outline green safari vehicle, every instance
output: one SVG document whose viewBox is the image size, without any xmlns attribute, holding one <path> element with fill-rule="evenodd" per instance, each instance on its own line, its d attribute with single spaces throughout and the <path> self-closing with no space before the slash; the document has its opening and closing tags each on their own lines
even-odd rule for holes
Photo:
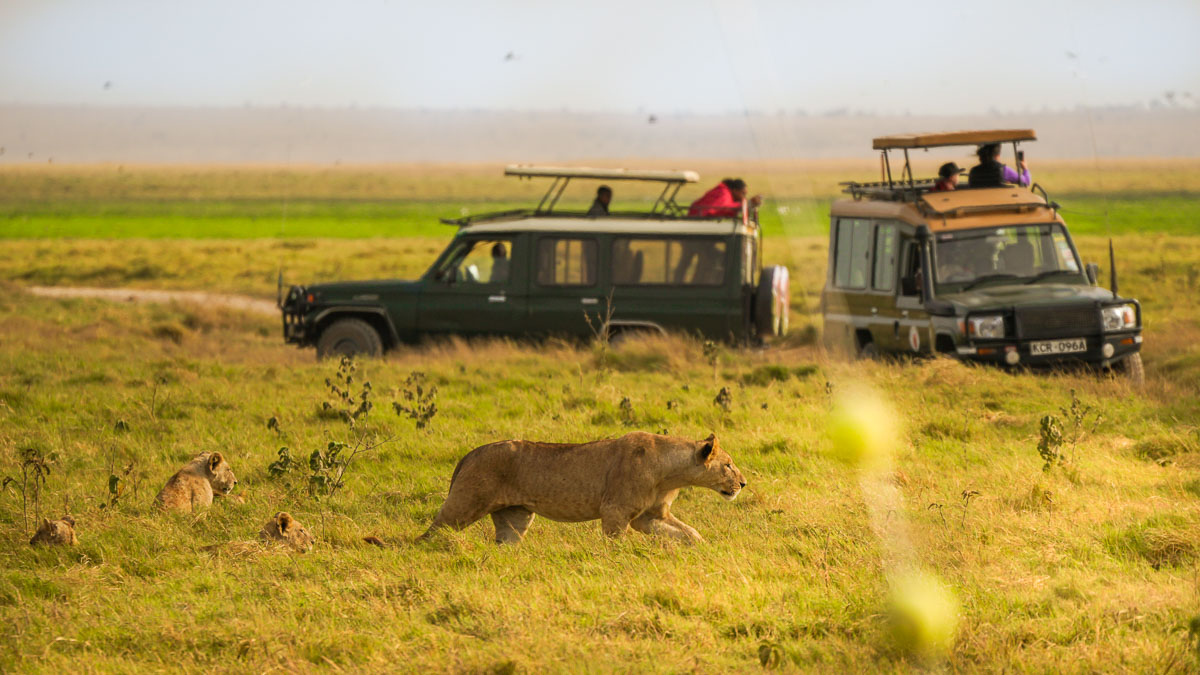
<svg viewBox="0 0 1200 675">
<path fill-rule="evenodd" d="M 875 183 L 844 183 L 849 197 L 832 204 L 828 271 L 822 298 L 825 343 L 868 358 L 883 354 L 942 354 L 968 361 L 1031 367 L 1082 364 L 1123 372 L 1138 384 L 1143 380 L 1141 307 L 1136 299 L 1119 296 L 1114 270 L 1109 290 L 1097 285 L 1098 265 L 1083 265 L 1058 206 L 1040 186 L 962 186 L 950 191 L 935 191 L 933 179 L 914 179 L 908 151 L 958 145 L 1011 144 L 1017 157 L 1017 143 L 1036 140 L 1034 130 L 1018 129 L 887 136 L 874 139 L 874 148 L 882 151 L 883 180 Z M 889 155 L 901 150 L 905 161 L 899 177 L 893 178 Z"/>
<path fill-rule="evenodd" d="M 682 186 L 699 181 L 695 172 L 510 166 L 504 172 L 512 177 L 550 177 L 554 181 L 537 207 L 445 221 L 459 229 L 441 255 L 418 280 L 352 281 L 293 286 L 280 298 L 285 342 L 315 349 L 319 358 L 335 355 L 377 355 L 428 336 L 558 336 L 620 340 L 639 333 L 681 332 L 742 345 L 786 333 L 790 284 L 786 267 L 761 265 L 761 235 L 755 211 L 744 207 L 738 217 L 692 218 L 674 199 Z M 566 185 L 575 178 L 603 181 L 650 181 L 664 185 L 650 211 L 591 216 L 584 212 L 555 209 Z"/>
</svg>

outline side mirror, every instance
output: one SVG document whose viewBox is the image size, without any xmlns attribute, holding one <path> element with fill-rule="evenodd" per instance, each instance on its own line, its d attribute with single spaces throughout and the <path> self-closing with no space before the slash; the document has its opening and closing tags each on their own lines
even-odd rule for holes
<svg viewBox="0 0 1200 675">
<path fill-rule="evenodd" d="M 1094 263 L 1087 263 L 1085 267 L 1086 275 L 1091 285 L 1095 286 L 1098 284 L 1099 268 L 1098 264 Z"/>
</svg>

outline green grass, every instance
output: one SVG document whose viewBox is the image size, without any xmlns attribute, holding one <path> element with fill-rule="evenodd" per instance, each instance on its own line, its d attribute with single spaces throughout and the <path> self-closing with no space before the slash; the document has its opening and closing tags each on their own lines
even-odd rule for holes
<svg viewBox="0 0 1200 675">
<path fill-rule="evenodd" d="M 0 167 L 0 239 L 27 238 L 353 238 L 438 237 L 454 231 L 439 219 L 535 205 L 549 186 L 549 181 L 505 179 L 499 166 L 261 167 L 128 167 L 124 166 Z M 1077 234 L 1128 234 L 1151 231 L 1190 235 L 1200 218 L 1200 164 L 1192 160 L 1109 160 L 1097 166 L 1076 162 L 1050 162 L 1038 167 L 1037 179 L 1063 207 L 1063 213 Z M 696 162 L 704 176 L 745 175 L 753 190 L 767 196 L 761 219 L 768 235 L 819 236 L 828 232 L 830 201 L 841 197 L 839 180 L 875 180 L 871 162 L 830 161 L 819 162 L 719 164 Z M 614 209 L 647 209 L 659 194 L 653 185 L 617 182 Z M 565 193 L 562 206 L 586 209 L 595 182 L 577 181 Z M 683 205 L 702 194 L 710 179 L 682 190 L 678 198 Z"/>
<path fill-rule="evenodd" d="M 0 194 L 0 208 L 36 202 L 49 221 L 108 209 L 85 238 L 12 234 L 0 247 L 0 476 L 20 475 L 19 450 L 31 447 L 57 456 L 40 501 L 43 513 L 75 515 L 80 545 L 72 549 L 31 549 L 19 489 L 0 494 L 0 671 L 323 670 L 474 672 L 755 670 L 763 653 L 789 668 L 814 671 L 1194 671 L 1200 664 L 1187 628 L 1200 609 L 1200 427 L 1200 237 L 1176 235 L 1152 197 L 1132 199 L 1142 228 L 1116 236 L 1122 288 L 1144 302 L 1147 386 L 1133 391 L 1122 381 L 1083 373 L 1028 374 L 965 366 L 948 360 L 860 364 L 835 360 L 797 335 L 768 350 L 723 350 L 714 369 L 697 341 L 680 338 L 631 344 L 614 354 L 579 345 L 452 341 L 411 348 L 360 365 L 376 394 L 368 428 L 395 440 L 357 459 L 337 497 L 315 501 L 304 488 L 308 453 L 348 434 L 343 424 L 320 412 L 334 367 L 280 342 L 278 320 L 189 305 L 138 305 L 37 298 L 21 290 L 34 284 L 215 290 L 271 297 L 281 264 L 290 282 L 419 275 L 453 233 L 443 225 L 411 239 L 382 231 L 390 216 L 375 188 L 289 201 L 289 224 L 308 202 L 314 230 L 355 217 L 362 240 L 327 232 L 278 236 L 277 194 L 220 194 L 208 173 L 196 191 L 155 205 L 126 194 L 117 200 Z M 496 548 L 487 522 L 417 544 L 444 496 L 456 461 L 476 445 L 504 438 L 574 441 L 619 435 L 634 428 L 702 438 L 714 431 L 748 478 L 748 489 L 732 504 L 707 491 L 685 490 L 673 511 L 708 540 L 687 548 L 637 535 L 609 542 L 594 523 L 564 524 L 538 519 L 520 547 Z M 833 394 L 866 384 L 878 390 L 902 413 L 903 429 L 891 479 L 901 498 L 884 514 L 853 470 L 831 459 L 824 430 Z M 887 621 L 889 559 L 908 555 L 948 585 L 962 606 L 959 630 L 950 652 L 923 663 L 898 648 Z M 767 223 L 766 261 L 788 263 L 793 275 L 793 331 L 817 325 L 826 251 L 817 199 L 800 201 L 815 213 Z M 161 515 L 151 507 L 156 491 L 187 458 L 214 449 L 229 455 L 244 501 L 223 500 L 196 516 Z M 1039 418 L 1069 404 L 1072 390 L 1105 417 L 1071 453 L 1072 465 L 1045 474 L 1036 448 Z M 278 510 L 288 510 L 319 537 L 315 551 L 302 555 L 251 544 L 263 523 Z M 390 409 L 414 370 L 438 386 L 438 414 L 423 432 Z M 1078 237 L 1083 258 L 1107 264 L 1107 239 L 1103 230 Z M 284 445 L 302 465 L 280 480 L 267 471 Z M 417 221 L 456 201 L 439 194 L 436 205 L 397 200 Z M 159 216 L 181 229 L 205 222 L 226 229 L 220 238 L 156 227 Z M 128 487 L 117 506 L 103 508 L 112 472 Z M 733 395 L 728 414 L 712 402 L 722 386 Z M 319 193 L 324 182 L 274 177 Z M 366 534 L 386 540 L 383 550 L 360 542 Z M 85 192 L 92 183 L 51 178 Z M 465 180 L 464 198 L 485 191 Z"/>
<path fill-rule="evenodd" d="M 439 219 L 530 206 L 534 202 L 366 200 L 267 200 L 165 201 L 133 201 L 70 203 L 0 203 L 0 239 L 51 238 L 121 239 L 132 238 L 173 239 L 340 238 L 344 239 L 449 236 L 455 228 L 442 224 Z M 1116 195 L 1111 197 L 1054 195 L 1063 206 L 1063 214 L 1075 234 L 1127 234 L 1152 231 L 1176 234 L 1193 234 L 1200 219 L 1200 199 L 1188 194 Z M 816 236 L 829 232 L 829 199 L 771 199 L 760 216 L 768 236 Z M 630 207 L 649 208 L 649 203 Z"/>
<path fill-rule="evenodd" d="M 1197 610 L 1191 557 L 1200 549 L 1200 503 L 1189 487 L 1197 475 L 1190 445 L 1165 464 L 1145 459 L 1131 440 L 1164 434 L 1174 415 L 1200 416 L 1199 394 L 1154 371 L 1144 393 L 1097 377 L 1015 375 L 943 361 L 889 365 L 842 364 L 810 349 L 722 353 L 715 378 L 696 342 L 680 340 L 634 345 L 608 368 L 594 350 L 551 343 L 536 350 L 506 343 L 432 345 L 360 366 L 377 393 L 370 427 L 397 440 L 357 460 L 340 495 L 324 502 L 306 496 L 303 468 L 275 480 L 265 470 L 282 445 L 299 457 L 348 433 L 342 424 L 318 413 L 333 366 L 278 343 L 276 322 L 175 307 L 37 300 L 10 287 L 0 303 L 0 468 L 11 475 L 22 446 L 59 454 L 41 501 L 45 512 L 75 514 L 81 544 L 73 550 L 27 548 L 18 492 L 0 493 L 0 580 L 0 621 L 13 637 L 0 644 L 0 668 L 25 670 L 185 668 L 408 668 L 424 670 L 603 670 L 752 669 L 765 642 L 810 669 L 905 669 L 914 664 L 893 644 L 886 624 L 882 550 L 853 471 L 826 457 L 827 388 L 869 383 L 887 394 L 907 420 L 895 473 L 903 500 L 889 522 L 908 521 L 914 554 L 952 588 L 964 609 L 960 632 L 946 663 L 951 669 L 1161 669 L 1192 664 L 1181 628 Z M 439 506 L 457 458 L 472 447 L 501 438 L 580 440 L 620 434 L 634 427 L 700 438 L 714 430 L 746 474 L 750 487 L 732 504 L 707 491 L 685 491 L 674 511 L 704 534 L 708 543 L 688 549 L 635 534 L 616 542 L 604 540 L 596 523 L 562 524 L 538 519 L 520 547 L 496 548 L 484 523 L 427 543 L 413 543 Z M 158 514 L 150 500 L 169 474 L 195 452 L 219 449 L 231 458 L 245 503 L 222 502 L 196 517 Z M 1034 438 L 1038 417 L 1066 403 L 1069 388 L 1104 411 L 1105 423 L 1081 442 L 1072 470 L 1042 474 Z M 276 510 L 289 510 L 318 535 L 319 546 L 307 556 L 243 545 Z M 439 412 L 426 432 L 390 411 L 407 373 L 422 370 L 438 388 Z M 131 466 L 130 491 L 116 508 L 103 508 L 110 470 Z M 711 402 L 721 385 L 734 392 L 728 415 Z M 164 322 L 184 327 L 178 340 L 155 331 Z M 358 541 L 368 533 L 389 542 L 382 551 Z M 964 507 L 959 494 L 966 489 L 982 493 Z M 282 435 L 266 427 L 270 416 L 281 420 Z"/>
<path fill-rule="evenodd" d="M 311 200 L 285 202 L 273 200 L 250 200 L 134 202 L 89 202 L 85 204 L 37 203 L 12 206 L 0 211 L 0 238 L 80 238 L 103 239 L 145 238 L 158 239 L 359 238 L 431 237 L 452 235 L 456 228 L 441 223 L 440 218 L 457 218 L 469 213 L 516 208 L 528 205 L 498 203 L 472 204 L 465 214 L 463 203 L 393 201 Z"/>
</svg>

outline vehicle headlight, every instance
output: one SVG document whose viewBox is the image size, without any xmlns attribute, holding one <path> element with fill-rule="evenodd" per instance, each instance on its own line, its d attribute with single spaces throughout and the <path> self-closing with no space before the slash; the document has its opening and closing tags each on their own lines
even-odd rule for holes
<svg viewBox="0 0 1200 675">
<path fill-rule="evenodd" d="M 970 318 L 968 321 L 968 335 L 977 338 L 1003 338 L 1005 333 L 1004 328 L 1004 316 L 994 315 L 996 316 L 983 316 Z"/>
<path fill-rule="evenodd" d="M 1102 308 L 1102 323 L 1104 331 L 1117 331 L 1136 327 L 1137 314 L 1135 306 L 1131 304 L 1120 305 Z"/>
</svg>

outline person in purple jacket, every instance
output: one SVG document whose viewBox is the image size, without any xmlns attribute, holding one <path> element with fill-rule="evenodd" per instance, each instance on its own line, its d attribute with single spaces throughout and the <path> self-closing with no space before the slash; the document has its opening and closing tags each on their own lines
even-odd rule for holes
<svg viewBox="0 0 1200 675">
<path fill-rule="evenodd" d="M 973 188 L 980 187 L 999 187 L 1013 183 L 1023 186 L 1031 186 L 1031 176 L 1028 166 L 1023 157 L 1019 159 L 1021 174 L 1014 170 L 1002 164 L 999 160 L 1001 149 L 1000 144 L 985 144 L 978 148 L 977 153 L 980 163 L 973 167 L 968 174 L 969 186 Z"/>
</svg>

